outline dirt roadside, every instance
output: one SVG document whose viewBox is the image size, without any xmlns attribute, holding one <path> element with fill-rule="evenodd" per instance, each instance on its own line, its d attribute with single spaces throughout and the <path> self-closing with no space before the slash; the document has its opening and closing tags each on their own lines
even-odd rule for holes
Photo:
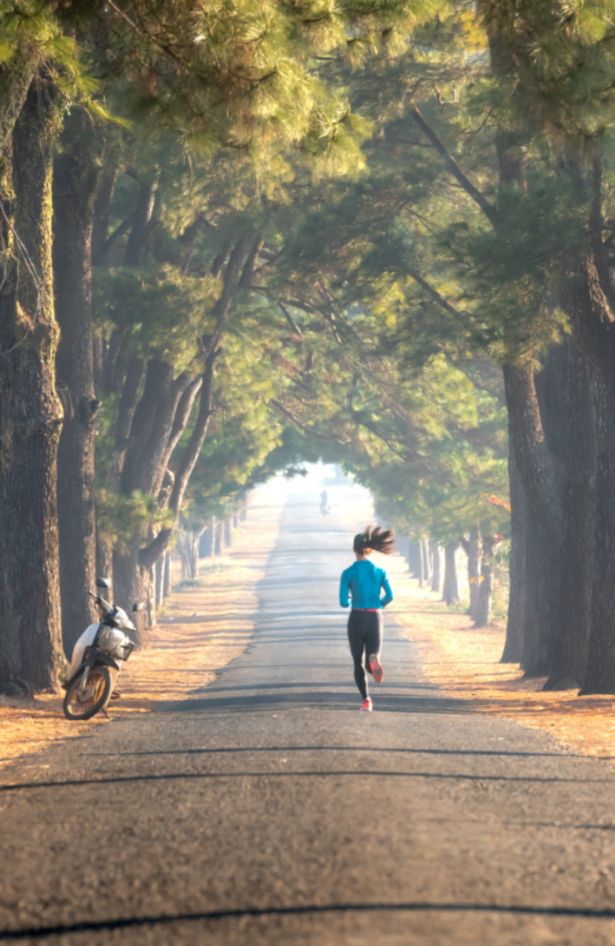
<svg viewBox="0 0 615 946">
<path fill-rule="evenodd" d="M 0 767 L 36 754 L 56 742 L 83 734 L 87 727 L 110 724 L 113 719 L 150 711 L 157 700 L 183 699 L 212 680 L 215 674 L 243 651 L 251 640 L 258 603 L 257 586 L 265 571 L 268 558 L 275 546 L 285 497 L 285 483 L 277 481 L 259 489 L 251 501 L 248 518 L 236 532 L 229 554 L 203 566 L 197 585 L 175 591 L 158 626 L 147 633 L 146 645 L 128 662 L 120 680 L 121 700 L 112 706 L 110 719 L 98 718 L 84 723 L 68 722 L 62 715 L 60 694 L 43 694 L 32 700 L 0 698 Z M 615 698 L 607 696 L 577 697 L 574 691 L 542 693 L 542 680 L 526 681 L 515 666 L 499 664 L 505 634 L 502 627 L 474 630 L 468 617 L 448 611 L 433 592 L 418 587 L 418 583 L 409 577 L 404 558 L 396 556 L 386 562 L 397 596 L 391 608 L 404 633 L 418 648 L 425 677 L 451 694 L 472 702 L 478 711 L 514 718 L 519 724 L 548 731 L 556 741 L 575 752 L 615 761 Z"/>
<path fill-rule="evenodd" d="M 195 585 L 189 584 L 172 594 L 157 626 L 146 632 L 144 644 L 125 665 L 118 682 L 121 699 L 111 704 L 108 720 L 101 716 L 83 723 L 65 720 L 62 711 L 62 693 L 39 694 L 34 700 L 0 697 L 0 769 L 19 758 L 23 761 L 59 741 L 82 735 L 93 726 L 107 726 L 115 719 L 150 711 L 155 702 L 187 698 L 194 689 L 207 685 L 222 668 L 244 651 L 250 640 L 258 607 L 258 583 L 264 576 L 269 556 L 276 544 L 286 493 L 284 480 L 276 480 L 257 489 L 250 498 L 247 518 L 234 532 L 232 545 L 224 555 L 212 560 L 201 560 L 201 575 Z"/>
<path fill-rule="evenodd" d="M 391 606 L 397 621 L 404 629 L 404 635 L 417 646 L 421 659 L 421 668 L 425 677 L 458 698 L 471 701 L 478 711 L 512 718 L 521 725 L 549 732 L 556 742 L 574 752 L 615 762 L 615 698 L 611 696 L 577 696 L 575 689 L 548 693 L 542 690 L 544 678 L 526 680 L 516 665 L 499 663 L 504 645 L 505 629 L 501 626 L 473 630 L 471 619 L 463 614 L 450 612 L 435 593 L 418 587 L 418 582 L 409 577 L 406 562 L 396 555 L 388 568 L 395 591 L 395 600 Z"/>
</svg>

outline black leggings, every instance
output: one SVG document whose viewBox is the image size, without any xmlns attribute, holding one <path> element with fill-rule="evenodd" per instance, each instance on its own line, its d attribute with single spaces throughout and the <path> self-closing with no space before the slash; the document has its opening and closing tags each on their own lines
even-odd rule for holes
<svg viewBox="0 0 615 946">
<path fill-rule="evenodd" d="M 367 682 L 365 670 L 365 665 L 370 655 L 375 654 L 379 656 L 382 644 L 382 638 L 383 620 L 381 611 L 369 611 L 351 610 L 348 622 L 348 637 L 352 656 L 354 663 L 354 678 L 363 699 L 367 698 Z"/>
</svg>

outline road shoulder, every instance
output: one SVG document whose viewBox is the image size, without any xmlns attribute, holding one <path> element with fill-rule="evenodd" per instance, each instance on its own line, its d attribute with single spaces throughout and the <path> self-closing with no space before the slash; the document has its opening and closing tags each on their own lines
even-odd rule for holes
<svg viewBox="0 0 615 946">
<path fill-rule="evenodd" d="M 544 692 L 542 678 L 526 680 L 517 665 L 499 663 L 504 646 L 505 630 L 502 625 L 474 630 L 470 617 L 447 609 L 436 593 L 418 587 L 418 581 L 410 577 L 405 560 L 396 555 L 389 568 L 397 597 L 391 608 L 401 633 L 417 646 L 423 677 L 439 686 L 449 695 L 471 701 L 478 711 L 507 717 L 526 727 L 546 731 L 561 746 L 573 752 L 614 762 L 613 747 L 615 743 L 615 697 L 606 695 L 577 696 L 576 690 Z"/>
</svg>

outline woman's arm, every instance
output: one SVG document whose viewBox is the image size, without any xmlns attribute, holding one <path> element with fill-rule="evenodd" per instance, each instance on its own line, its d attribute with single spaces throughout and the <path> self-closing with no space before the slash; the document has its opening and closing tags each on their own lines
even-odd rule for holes
<svg viewBox="0 0 615 946">
<path fill-rule="evenodd" d="M 339 602 L 341 607 L 349 607 L 349 579 L 348 570 L 345 570 L 341 575 L 339 593 Z"/>
<path fill-rule="evenodd" d="M 380 603 L 383 608 L 393 600 L 393 592 L 386 573 L 383 572 L 383 576 L 381 586 L 385 593 L 383 597 L 380 599 Z"/>
</svg>

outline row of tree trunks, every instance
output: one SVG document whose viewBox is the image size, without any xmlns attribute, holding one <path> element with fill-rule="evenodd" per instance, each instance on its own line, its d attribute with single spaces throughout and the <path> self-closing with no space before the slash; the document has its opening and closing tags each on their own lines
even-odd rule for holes
<svg viewBox="0 0 615 946">
<path fill-rule="evenodd" d="M 435 540 L 422 540 L 416 543 L 410 542 L 408 557 L 412 560 L 418 560 L 418 572 L 419 586 L 423 587 L 427 582 L 427 576 L 430 575 L 431 590 L 439 594 L 442 583 L 442 600 L 448 605 L 458 603 L 460 598 L 456 554 L 460 544 L 464 547 L 468 560 L 468 573 L 470 593 L 470 602 L 468 611 L 474 622 L 475 627 L 487 626 L 491 623 L 494 580 L 494 550 L 500 540 L 500 536 L 491 536 L 483 539 L 478 528 L 458 541 L 450 541 L 445 545 L 443 585 L 441 573 L 442 558 L 440 546 Z"/>
<path fill-rule="evenodd" d="M 213 517 L 200 531 L 184 530 L 179 532 L 175 549 L 175 557 L 179 559 L 181 580 L 196 580 L 199 576 L 199 558 L 204 557 L 214 557 L 221 554 L 233 542 L 233 530 L 239 521 L 239 512 L 220 519 Z M 158 559 L 153 569 L 153 578 L 156 609 L 162 607 L 171 592 L 171 571 L 173 554 L 168 549 Z"/>
<path fill-rule="evenodd" d="M 587 195 L 587 246 L 578 253 L 576 270 L 568 263 L 560 278 L 560 303 L 569 318 L 573 334 L 549 355 L 537 385 L 530 365 L 508 365 L 504 370 L 509 418 L 513 541 L 510 622 L 504 656 L 509 659 L 519 656 L 526 673 L 547 675 L 547 688 L 580 686 L 583 692 L 615 692 L 615 559 L 612 553 L 615 531 L 615 434 L 612 421 L 615 407 L 615 294 L 604 244 L 606 228 L 602 215 L 602 173 L 599 146 L 589 156 L 584 144 L 578 147 L 573 138 L 566 145 L 569 163 L 559 169 L 572 174 L 579 192 Z M 494 74 L 507 83 L 518 70 L 513 6 L 495 12 L 489 3 L 482 4 Z M 510 202 L 511 190 L 525 191 L 523 156 L 513 130 L 501 127 L 496 137 L 503 197 Z M 492 222 L 496 230 L 501 226 L 497 212 Z"/>
<path fill-rule="evenodd" d="M 182 580 L 190 579 L 193 580 L 198 578 L 199 568 L 199 546 L 200 534 L 190 530 L 182 530 L 178 536 L 176 544 L 176 553 L 179 558 L 181 566 L 181 574 Z M 163 556 L 158 561 L 162 560 Z"/>
<path fill-rule="evenodd" d="M 238 522 L 238 515 L 233 514 L 222 518 L 213 517 L 210 519 L 200 535 L 199 546 L 199 550 L 201 557 L 213 557 L 221 555 L 226 547 L 231 546 L 233 539 L 233 531 L 236 519 Z"/>
<path fill-rule="evenodd" d="M 211 335 L 203 336 L 204 361 L 202 378 L 174 377 L 172 366 L 159 359 L 150 359 L 146 368 L 143 388 L 132 415 L 127 445 L 119 464 L 119 483 L 122 494 L 129 497 L 137 491 L 153 498 L 161 513 L 171 520 L 170 524 L 135 535 L 129 549 L 114 552 L 113 572 L 118 600 L 128 601 L 142 599 L 148 602 L 148 616 L 151 623 L 154 619 L 152 579 L 154 565 L 168 547 L 178 525 L 186 489 L 204 444 L 213 410 L 214 372 L 220 344 L 236 293 L 247 279 L 255 258 L 256 241 L 253 236 L 244 233 L 221 255 L 217 265 L 223 288 L 213 310 L 214 329 Z M 197 407 L 188 442 L 176 451 L 180 438 L 190 419 L 193 405 Z"/>
<path fill-rule="evenodd" d="M 406 536 L 397 535 L 397 546 L 407 560 L 410 572 L 418 579 L 420 588 L 430 584 L 433 591 L 440 592 L 442 577 L 442 551 L 437 541 L 424 538 L 419 540 L 411 539 Z"/>
<path fill-rule="evenodd" d="M 531 369 L 506 369 L 511 449 L 510 460 L 512 519 L 511 584 L 508 632 L 502 660 L 518 661 L 529 676 L 546 675 L 548 689 L 582 685 L 590 657 L 589 643 L 594 563 L 594 544 L 597 533 L 596 478 L 597 460 L 596 415 L 597 387 L 573 341 L 569 339 L 550 354 L 542 372 L 535 378 Z"/>
</svg>

